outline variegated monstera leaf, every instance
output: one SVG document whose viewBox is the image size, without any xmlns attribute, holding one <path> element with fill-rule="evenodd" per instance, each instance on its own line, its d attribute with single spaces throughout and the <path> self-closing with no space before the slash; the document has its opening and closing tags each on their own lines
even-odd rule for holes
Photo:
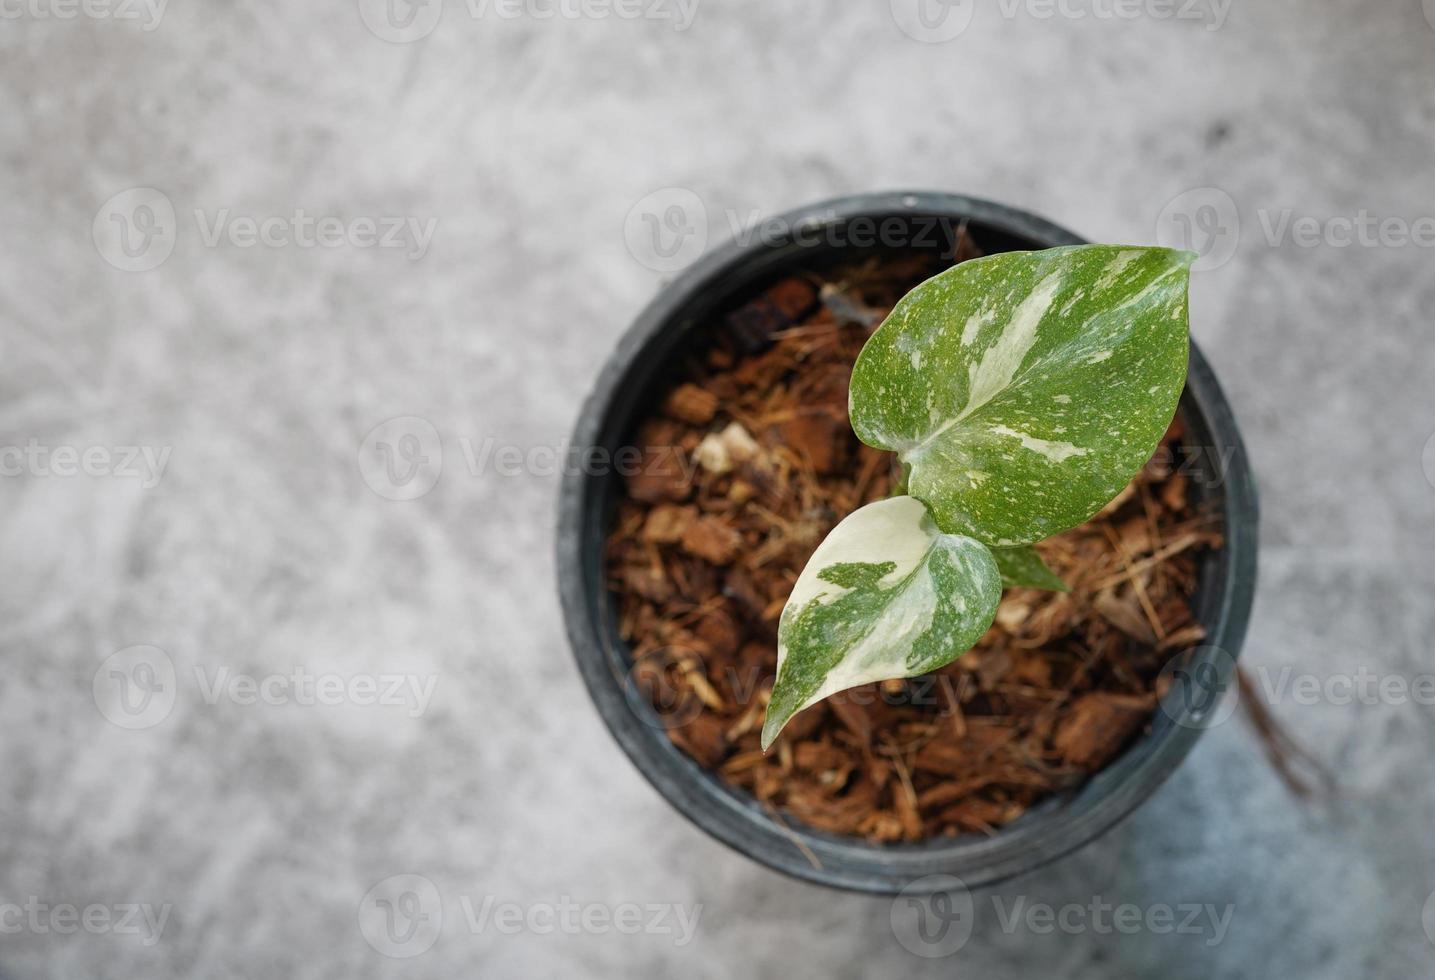
<svg viewBox="0 0 1435 980">
<path fill-rule="evenodd" d="M 920 501 L 900 495 L 864 506 L 839 523 L 817 549 L 793 588 L 780 620 L 778 677 L 768 706 L 762 737 L 765 749 L 796 712 L 834 693 L 874 681 L 924 674 L 946 664 L 975 643 L 991 624 L 1001 596 L 1001 575 L 990 550 L 971 538 L 941 533 Z"/>
<path fill-rule="evenodd" d="M 909 494 L 868 505 L 843 520 L 815 552 L 795 585 L 779 625 L 779 664 L 761 738 L 766 748 L 795 713 L 831 694 L 874 681 L 915 676 L 942 667 L 975 644 L 993 620 L 1003 585 L 1064 589 L 1030 544 L 1085 522 L 1116 495 L 1148 460 L 1173 416 L 1185 379 L 1188 354 L 1187 289 L 1193 253 L 1142 247 L 1082 246 L 1027 253 L 1006 253 L 963 263 L 919 285 L 900 302 L 864 347 L 853 372 L 850 409 L 854 431 L 868 445 L 895 451 L 909 471 Z"/>
<path fill-rule="evenodd" d="M 849 411 L 855 432 L 866 444 L 895 451 L 910 468 L 909 492 L 929 506 L 943 531 L 968 535 L 995 547 L 1030 544 L 1085 522 L 1122 489 L 1150 457 L 1173 416 L 1184 383 L 1188 356 L 1187 287 L 1193 252 L 1102 245 L 1000 254 L 963 263 L 917 286 L 903 298 L 861 351 L 852 376 Z"/>
</svg>

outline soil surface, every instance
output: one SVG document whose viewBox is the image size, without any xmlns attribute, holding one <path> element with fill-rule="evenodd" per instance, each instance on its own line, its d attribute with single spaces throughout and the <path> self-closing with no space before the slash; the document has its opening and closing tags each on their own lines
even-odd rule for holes
<svg viewBox="0 0 1435 980">
<path fill-rule="evenodd" d="M 1199 553 L 1221 545 L 1218 518 L 1193 506 L 1179 451 L 1182 429 L 1178 418 L 1147 468 L 1093 520 L 1038 546 L 1048 563 L 1072 589 L 1068 594 L 1009 588 L 991 628 L 975 648 L 933 675 L 853 689 L 797 715 L 767 755 L 757 743 L 776 665 L 776 629 L 786 597 L 813 550 L 835 524 L 858 506 L 888 496 L 896 473 L 892 455 L 858 443 L 846 419 L 850 368 L 867 337 L 903 292 L 950 263 L 912 255 L 781 281 L 713 326 L 710 345 L 692 355 L 634 438 L 644 462 L 628 476 L 608 545 L 609 583 L 633 657 L 633 682 L 653 703 L 670 739 L 700 764 L 786 815 L 815 828 L 885 842 L 998 830 L 1050 794 L 1072 789 L 1112 760 L 1149 726 L 1162 686 L 1161 668 L 1205 635 L 1189 611 Z M 963 237 L 957 261 L 979 254 Z"/>
</svg>

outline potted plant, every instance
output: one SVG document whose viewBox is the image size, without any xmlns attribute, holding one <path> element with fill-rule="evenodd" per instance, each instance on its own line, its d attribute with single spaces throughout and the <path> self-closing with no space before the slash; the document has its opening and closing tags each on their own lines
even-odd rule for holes
<svg viewBox="0 0 1435 980">
<path fill-rule="evenodd" d="M 953 875 L 976 887 L 1032 869 L 1090 841 L 1143 801 L 1191 748 L 1214 704 L 1169 678 L 1199 678 L 1199 694 L 1218 692 L 1230 677 L 1254 591 L 1255 495 L 1229 408 L 1185 328 L 1188 255 L 1167 250 L 1094 246 L 1021 211 L 950 195 L 894 193 L 833 201 L 784 216 L 789 235 L 728 247 L 705 258 L 662 292 L 619 346 L 583 411 L 574 441 L 611 461 L 635 446 L 633 468 L 592 467 L 564 478 L 558 543 L 562 597 L 570 640 L 595 703 L 620 744 L 662 794 L 712 835 L 776 869 L 828 885 L 895 893 L 923 875 Z M 1194 449 L 1221 468 L 1194 481 L 1181 468 Z M 856 228 L 881 229 L 859 248 Z"/>
</svg>

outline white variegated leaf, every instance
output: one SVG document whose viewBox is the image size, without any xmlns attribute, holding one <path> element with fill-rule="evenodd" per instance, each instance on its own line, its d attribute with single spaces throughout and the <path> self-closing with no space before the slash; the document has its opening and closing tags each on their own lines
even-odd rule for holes
<svg viewBox="0 0 1435 980">
<path fill-rule="evenodd" d="M 962 263 L 919 285 L 902 299 L 864 347 L 852 376 L 850 409 L 854 431 L 867 444 L 896 451 L 910 469 L 909 493 L 926 503 L 943 531 L 968 535 L 995 547 L 1033 543 L 1084 522 L 1120 491 L 1149 458 L 1174 413 L 1184 382 L 1188 357 L 1187 290 L 1192 253 L 1164 249 L 1102 245 L 999 254 Z"/>
<path fill-rule="evenodd" d="M 832 694 L 873 681 L 921 675 L 946 664 L 971 647 L 991 624 L 1001 595 L 1001 575 L 988 548 L 971 538 L 941 533 L 921 502 L 904 495 L 866 505 L 839 523 L 816 550 L 795 585 L 780 620 L 778 670 L 762 734 L 765 749 L 795 713 Z"/>
</svg>

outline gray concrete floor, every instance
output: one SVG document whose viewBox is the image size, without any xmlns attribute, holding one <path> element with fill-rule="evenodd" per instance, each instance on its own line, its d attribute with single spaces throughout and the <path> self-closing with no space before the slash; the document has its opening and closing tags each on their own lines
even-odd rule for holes
<svg viewBox="0 0 1435 980">
<path fill-rule="evenodd" d="M 1342 704 L 1341 677 L 1413 682 L 1432 673 L 1435 371 L 1427 345 L 1435 299 L 1435 249 L 1413 243 L 1435 216 L 1435 3 L 1407 0 L 1066 2 L 1052 18 L 1039 0 L 925 11 L 906 1 L 626 5 L 641 18 L 595 17 L 604 5 L 444 7 L 276 3 L 113 4 L 15 0 L 0 7 L 0 340 L 0 552 L 8 568 L 1 600 L 0 971 L 17 978 L 214 976 L 949 976 L 1407 978 L 1435 973 L 1433 705 L 1391 695 Z M 1247 650 L 1278 716 L 1342 775 L 1348 798 L 1338 807 L 1300 805 L 1273 778 L 1240 716 L 1212 730 L 1167 785 L 1119 831 L 1049 870 L 978 899 L 970 941 L 949 957 L 923 958 L 901 941 L 890 901 L 827 892 L 781 878 L 706 839 L 651 791 L 606 735 L 575 674 L 558 619 L 550 538 L 557 479 L 468 461 L 464 449 L 561 446 L 598 363 L 668 273 L 640 245 L 644 209 L 697 199 L 714 243 L 748 220 L 828 196 L 897 186 L 954 190 L 1029 207 L 1099 241 L 1167 241 L 1189 220 L 1210 256 L 1193 282 L 1193 328 L 1236 406 L 1263 488 L 1262 579 Z M 444 465 L 382 495 L 386 473 L 357 450 L 377 424 L 418 417 L 371 439 Z M 702 908 L 693 935 L 599 924 L 623 902 Z M 1139 909 L 1140 927 L 1110 934 L 1074 912 L 1052 931 L 1032 906 L 1087 908 L 1095 898 Z M 305 682 L 393 675 L 413 684 L 372 705 L 363 687 L 345 687 L 335 705 L 303 703 Z M 1167 931 L 1147 913 L 1191 903 L 1234 908 L 1226 930 Z M 338 218 L 335 246 L 313 245 L 314 230 L 257 222 L 296 212 Z M 399 249 L 373 245 L 397 215 Z"/>
</svg>

